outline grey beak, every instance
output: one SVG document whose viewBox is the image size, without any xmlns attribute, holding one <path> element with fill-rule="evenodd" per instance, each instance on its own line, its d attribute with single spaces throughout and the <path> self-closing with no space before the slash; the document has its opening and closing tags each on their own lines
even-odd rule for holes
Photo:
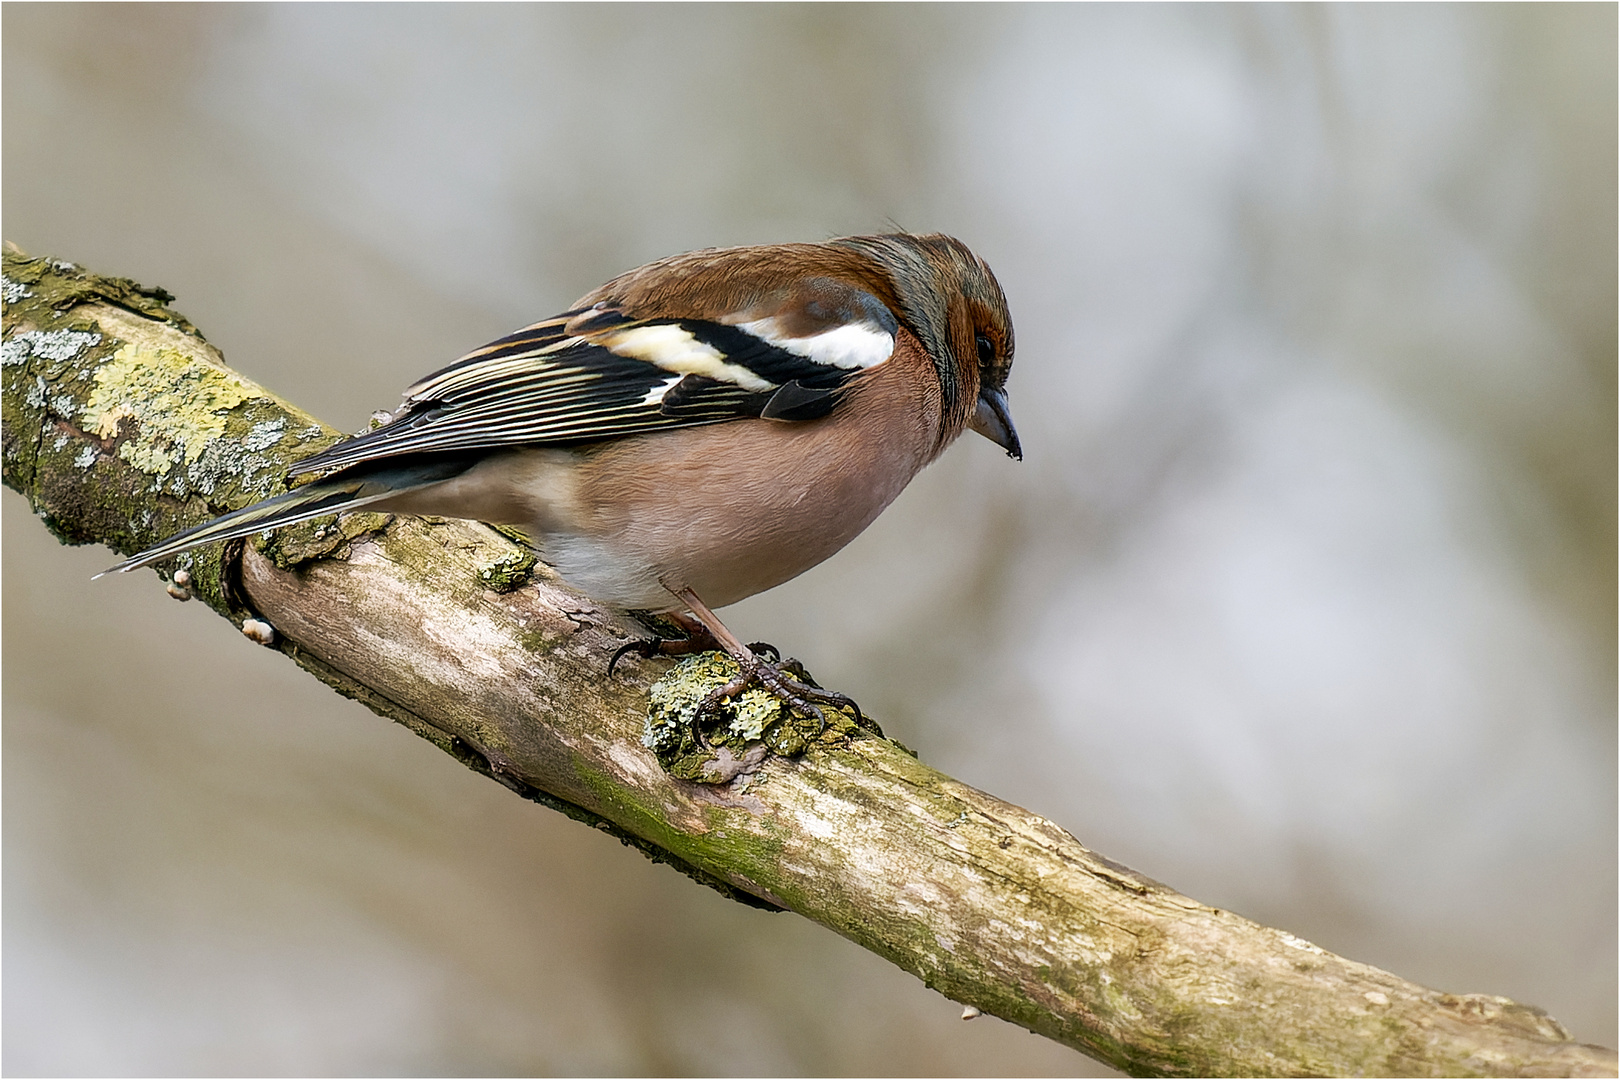
<svg viewBox="0 0 1620 1080">
<path fill-rule="evenodd" d="M 1005 449 L 1009 457 L 1022 460 L 1021 445 L 1010 415 L 1008 404 L 1004 391 L 988 388 L 980 390 L 974 415 L 969 424 L 970 428 Z"/>
</svg>

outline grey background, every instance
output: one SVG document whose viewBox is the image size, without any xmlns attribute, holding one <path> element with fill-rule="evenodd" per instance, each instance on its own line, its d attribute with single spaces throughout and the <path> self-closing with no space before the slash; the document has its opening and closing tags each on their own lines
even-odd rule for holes
<svg viewBox="0 0 1620 1080">
<path fill-rule="evenodd" d="M 1018 325 L 1011 398 L 1028 456 L 1020 466 L 971 436 L 926 473 L 866 535 L 822 568 L 728 613 L 740 635 L 783 643 L 939 768 L 1056 819 L 1090 845 L 1197 897 L 1444 990 L 1501 993 L 1546 1007 L 1584 1040 L 1616 1043 L 1615 629 L 1616 13 L 1614 6 L 996 7 L 10 6 L 3 9 L 4 235 L 29 249 L 164 286 L 239 370 L 351 431 L 415 377 L 646 260 L 689 248 L 906 228 L 956 233 L 997 268 Z M 107 551 L 59 548 L 11 492 L 4 499 L 4 1062 L 6 1073 L 1103 1073 L 1083 1057 L 990 1018 L 964 1025 L 953 1004 L 815 925 L 735 907 L 596 833 L 521 801 L 313 682 L 143 575 L 90 584 Z"/>
</svg>

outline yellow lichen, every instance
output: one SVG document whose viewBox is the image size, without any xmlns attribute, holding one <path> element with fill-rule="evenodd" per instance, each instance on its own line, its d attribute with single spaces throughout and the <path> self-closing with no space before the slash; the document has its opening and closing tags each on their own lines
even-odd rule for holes
<svg viewBox="0 0 1620 1080">
<path fill-rule="evenodd" d="M 164 477 L 177 463 L 192 464 L 200 458 L 210 442 L 225 433 L 228 411 L 257 394 L 247 383 L 230 371 L 201 364 L 178 350 L 151 345 L 126 343 L 94 371 L 94 386 L 81 412 L 86 429 L 106 439 L 118 435 L 124 420 L 135 420 L 136 428 L 119 448 L 120 458 L 149 475 Z"/>
</svg>

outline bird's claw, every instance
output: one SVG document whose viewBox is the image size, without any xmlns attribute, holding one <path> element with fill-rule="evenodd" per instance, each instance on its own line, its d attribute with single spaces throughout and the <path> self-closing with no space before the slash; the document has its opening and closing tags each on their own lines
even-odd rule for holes
<svg viewBox="0 0 1620 1080">
<path fill-rule="evenodd" d="M 607 668 L 607 673 L 610 678 L 620 660 L 628 654 L 635 653 L 646 659 L 658 654 L 663 643 L 661 638 L 632 640 L 615 651 Z"/>
<path fill-rule="evenodd" d="M 718 644 L 705 631 L 682 638 L 672 638 L 656 637 L 631 641 L 616 650 L 606 671 L 611 677 L 620 659 L 631 653 L 635 653 L 646 659 L 656 656 L 681 656 L 713 649 Z M 774 650 L 774 646 L 766 646 Z"/>
<path fill-rule="evenodd" d="M 737 676 L 709 693 L 693 713 L 692 731 L 698 745 L 706 748 L 710 745 L 701 730 L 701 720 L 720 705 L 755 685 L 764 689 L 800 715 L 817 722 L 817 736 L 826 728 L 828 721 L 822 704 L 851 710 L 858 726 L 882 738 L 882 732 L 874 722 L 865 716 L 856 702 L 846 695 L 821 688 L 795 659 L 782 660 L 776 647 L 760 643 L 749 646 L 750 650 L 761 651 L 768 649 L 773 655 L 772 662 L 755 655 L 744 658 L 733 657 L 739 668 Z"/>
</svg>

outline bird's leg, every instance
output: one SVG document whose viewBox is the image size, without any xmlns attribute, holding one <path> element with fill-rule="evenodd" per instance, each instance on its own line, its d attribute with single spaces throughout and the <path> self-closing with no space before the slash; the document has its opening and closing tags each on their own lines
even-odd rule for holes
<svg viewBox="0 0 1620 1080">
<path fill-rule="evenodd" d="M 814 719 L 824 728 L 827 718 L 816 701 L 852 709 L 860 726 L 881 734 L 853 700 L 845 695 L 819 688 L 805 676 L 805 682 L 791 676 L 784 671 L 792 661 L 780 663 L 780 654 L 773 646 L 763 645 L 776 656 L 778 663 L 764 660 L 750 647 L 740 642 L 689 587 L 670 588 L 718 644 L 739 666 L 739 674 L 733 680 L 711 692 L 697 710 L 699 716 L 754 684 L 760 685 L 802 715 Z"/>
</svg>

